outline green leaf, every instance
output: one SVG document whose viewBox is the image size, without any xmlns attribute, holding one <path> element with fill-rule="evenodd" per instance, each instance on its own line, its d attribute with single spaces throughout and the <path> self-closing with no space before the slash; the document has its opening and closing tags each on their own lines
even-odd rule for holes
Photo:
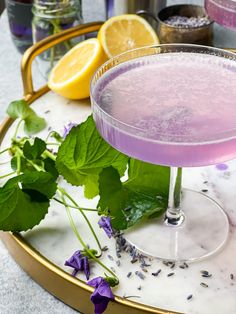
<svg viewBox="0 0 236 314">
<path fill-rule="evenodd" d="M 46 123 L 44 119 L 40 117 L 38 117 L 35 113 L 30 115 L 25 119 L 24 118 L 25 123 L 24 125 L 24 129 L 25 133 L 29 135 L 38 133 L 46 127 Z"/>
<path fill-rule="evenodd" d="M 4 231 L 25 231 L 35 226 L 44 218 L 47 213 L 49 205 L 49 200 L 55 193 L 57 187 L 54 178 L 49 173 L 41 172 L 29 172 L 8 180 L 6 184 L 0 189 L 0 229 Z"/>
<path fill-rule="evenodd" d="M 167 204 L 167 198 L 157 197 L 158 195 L 153 193 L 153 191 L 149 193 L 145 186 L 142 191 L 141 184 L 136 191 L 133 185 L 129 186 L 128 183 L 122 184 L 118 172 L 114 168 L 110 167 L 103 170 L 100 175 L 99 180 L 100 199 L 98 205 L 99 212 L 100 214 L 109 212 L 109 214 L 112 218 L 112 225 L 114 229 L 123 230 L 130 227 L 144 219 L 154 215 L 157 216 L 162 214 L 166 210 Z M 169 171 L 167 167 L 165 171 Z M 143 171 L 146 169 L 143 166 Z"/>
<path fill-rule="evenodd" d="M 54 177 L 50 174 L 46 172 L 36 171 L 32 172 L 26 172 L 23 176 L 22 185 L 22 189 L 25 190 L 34 190 L 39 192 L 44 195 L 49 199 L 53 197 L 56 191 L 57 187 Z"/>
<path fill-rule="evenodd" d="M 143 193 L 147 193 L 149 195 L 157 196 L 164 199 L 168 198 L 169 191 L 170 171 L 170 167 L 161 166 L 153 164 L 148 163 L 138 160 L 132 158 L 130 160 L 128 174 L 129 179 L 126 181 L 125 186 L 134 191 L 139 191 Z"/>
<path fill-rule="evenodd" d="M 35 110 L 31 109 L 25 100 L 18 100 L 10 103 L 7 109 L 7 113 L 11 118 L 15 119 L 19 118 L 25 122 L 24 127 L 24 131 L 29 135 L 34 134 L 40 131 L 45 128 L 46 124 L 45 120 L 37 115 L 34 111 Z"/>
<path fill-rule="evenodd" d="M 117 170 L 120 176 L 123 175 L 127 167 L 128 157 L 114 149 L 106 142 L 103 139 L 99 134 L 91 115 L 86 121 L 78 126 L 71 129 L 65 140 L 61 145 L 59 149 L 56 161 L 56 166 L 60 174 L 71 184 L 85 187 L 85 196 L 88 198 L 92 198 L 99 194 L 99 175 L 104 168 L 112 166 Z"/>
<path fill-rule="evenodd" d="M 46 172 L 49 172 L 55 179 L 57 178 L 59 174 L 56 168 L 55 161 L 49 158 L 45 158 L 43 162 L 44 162 L 44 170 L 45 168 Z"/>
<path fill-rule="evenodd" d="M 20 166 L 21 172 L 23 172 L 27 169 L 29 170 L 33 170 L 33 169 L 32 165 L 28 164 L 27 165 L 27 161 L 22 155 L 20 158 L 21 168 Z M 16 171 L 17 169 L 17 158 L 15 155 L 13 158 L 12 156 L 11 163 L 11 167 L 13 171 Z"/>
<path fill-rule="evenodd" d="M 15 119 L 20 118 L 24 120 L 25 119 L 30 115 L 33 110 L 31 109 L 25 100 L 18 100 L 10 103 L 7 109 L 7 113 L 11 118 Z"/>
<path fill-rule="evenodd" d="M 39 158 L 46 149 L 46 143 L 41 139 L 37 137 L 34 140 L 33 144 L 31 145 L 29 140 L 26 141 L 23 147 L 23 152 L 25 157 L 30 160 L 35 160 Z"/>
</svg>

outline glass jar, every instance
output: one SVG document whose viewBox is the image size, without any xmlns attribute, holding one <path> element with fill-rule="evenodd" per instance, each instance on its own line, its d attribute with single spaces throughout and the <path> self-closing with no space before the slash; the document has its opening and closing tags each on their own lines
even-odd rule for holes
<svg viewBox="0 0 236 314">
<path fill-rule="evenodd" d="M 22 53 L 28 48 L 32 45 L 32 33 L 31 24 L 33 16 L 32 13 L 32 0 L 6 0 L 6 5 L 9 24 L 10 29 L 11 33 L 11 36 L 16 47 L 19 52 Z"/>
<path fill-rule="evenodd" d="M 35 43 L 49 36 L 60 32 L 67 29 L 75 26 L 83 22 L 82 15 L 81 0 L 35 0 L 33 6 L 32 11 L 34 16 L 32 21 L 33 41 Z M 48 74 L 50 70 L 61 57 L 70 49 L 77 43 L 82 39 L 75 39 L 66 41 L 46 51 L 39 56 L 38 62 L 43 61 L 47 63 L 47 66 L 40 64 L 40 68 L 44 67 L 43 74 Z"/>
</svg>

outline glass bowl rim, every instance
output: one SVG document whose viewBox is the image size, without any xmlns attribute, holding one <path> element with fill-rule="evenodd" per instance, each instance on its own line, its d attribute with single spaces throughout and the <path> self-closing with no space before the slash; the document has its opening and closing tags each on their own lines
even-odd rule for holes
<svg viewBox="0 0 236 314">
<path fill-rule="evenodd" d="M 133 130 L 137 130 L 137 128 L 119 120 L 115 118 L 102 109 L 98 104 L 95 99 L 93 91 L 95 86 L 97 82 L 103 74 L 117 66 L 126 62 L 147 56 L 156 55 L 155 50 L 159 48 L 177 48 L 181 49 L 185 48 L 203 50 L 212 52 L 210 55 L 214 55 L 226 59 L 232 60 L 236 62 L 236 53 L 231 51 L 220 48 L 209 46 L 193 44 L 177 43 L 171 43 L 166 44 L 160 44 L 145 46 L 126 51 L 115 56 L 111 58 L 97 68 L 91 79 L 90 84 L 90 97 L 91 99 L 92 115 L 93 113 L 94 102 L 104 116 L 110 120 L 116 121 L 116 123 L 123 126 L 128 129 Z M 236 138 L 236 127 L 226 130 L 214 134 L 221 135 L 223 136 L 218 139 L 208 140 L 186 141 L 168 141 L 157 139 L 148 138 L 148 141 L 162 144 L 175 145 L 183 145 L 188 146 L 214 144 L 225 142 L 232 140 Z M 116 64 L 107 70 L 96 80 L 96 77 L 99 72 L 108 65 L 113 63 L 116 60 L 118 60 L 124 56 L 129 55 L 136 52 L 143 51 L 147 51 L 151 49 L 155 52 L 152 54 L 146 54 L 122 61 Z M 233 131 L 235 129 L 235 135 L 224 137 L 223 135 Z M 189 139 L 189 135 L 181 136 L 180 134 L 179 138 L 183 139 Z M 132 136 L 142 138 L 142 136 L 134 134 L 136 133 L 132 131 Z M 192 53 L 199 53 L 201 52 L 192 51 Z M 178 52 L 187 52 L 181 50 Z M 163 133 L 159 133 L 157 134 L 164 135 Z M 227 58 L 224 55 L 230 56 Z M 219 54 L 214 54 L 213 52 L 217 53 Z"/>
</svg>

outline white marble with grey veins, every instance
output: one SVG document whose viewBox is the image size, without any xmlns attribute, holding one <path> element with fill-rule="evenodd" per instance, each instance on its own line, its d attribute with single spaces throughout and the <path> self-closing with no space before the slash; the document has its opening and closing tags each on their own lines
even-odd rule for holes
<svg viewBox="0 0 236 314">
<path fill-rule="evenodd" d="M 236 163 L 230 161 L 228 170 L 221 172 L 212 167 L 201 170 L 194 169 L 187 172 L 184 178 L 185 185 L 190 187 L 194 182 L 189 182 L 190 176 L 195 180 L 194 188 L 200 191 L 203 187 L 203 181 L 208 180 L 209 184 L 207 188 L 227 210 L 230 216 L 231 226 L 230 239 L 226 248 L 221 254 L 204 263 L 194 264 L 187 270 L 178 270 L 175 276 L 167 279 L 166 275 L 169 270 L 162 265 L 152 266 L 154 270 L 160 266 L 162 270 L 162 276 L 156 280 L 157 287 L 150 296 L 150 304 L 155 300 L 160 306 L 195 314 L 222 314 L 226 313 L 231 314 L 236 313 L 236 302 L 234 298 L 236 294 L 235 281 L 230 279 L 230 274 L 234 273 L 236 278 L 236 271 L 233 254 L 236 248 L 235 237 L 235 228 L 236 222 L 235 205 L 236 194 L 235 190 L 236 174 Z M 0 314 L 29 314 L 34 313 L 41 314 L 74 313 L 76 312 L 56 299 L 39 286 L 15 263 L 2 243 L 0 241 L 0 265 L 1 269 L 0 276 Z M 4 119 L 6 106 L 12 100 L 22 98 L 22 86 L 20 76 L 20 61 L 21 57 L 16 51 L 11 41 L 7 24 L 6 11 L 0 18 L 0 120 Z M 57 248 L 54 250 L 64 251 L 56 245 L 59 234 L 55 231 L 53 236 L 42 235 L 43 245 L 39 249 L 50 258 L 62 266 L 64 260 L 78 245 L 69 236 L 66 241 L 71 245 L 70 250 L 65 250 L 64 255 L 58 254 L 50 255 L 51 247 Z M 86 21 L 101 19 L 103 15 L 101 11 L 102 0 L 84 0 L 85 17 Z M 216 43 L 229 47 L 236 47 L 236 37 L 234 33 L 215 26 L 215 37 Z M 126 281 L 126 288 L 121 283 L 118 293 L 122 295 L 134 289 L 137 296 L 136 286 L 142 285 L 144 291 L 149 289 L 149 279 L 142 281 L 138 278 L 133 277 Z M 209 281 L 209 288 L 205 289 L 198 284 L 201 279 L 199 272 L 204 266 L 214 275 Z M 35 229 L 28 236 L 37 248 L 38 234 Z M 41 85 L 43 80 L 38 73 L 36 66 L 34 72 L 37 85 Z M 48 216 L 47 226 L 53 229 L 53 222 L 49 217 L 53 215 L 54 209 Z M 158 297 L 165 287 L 168 292 L 162 298 Z M 123 255 L 121 264 L 125 265 L 130 262 Z M 186 302 L 186 296 L 193 293 L 193 300 Z M 73 121 L 73 116 L 66 116 L 64 122 Z M 168 3 L 183 3 L 187 1 L 179 1 L 175 0 Z M 67 234 L 71 236 L 71 231 L 64 227 Z M 55 126 L 62 131 L 62 125 Z M 151 276 L 147 276 L 151 281 L 155 280 Z M 201 3 L 204 1 L 188 1 L 193 2 Z M 148 302 L 148 298 L 141 301 Z M 61 219 L 62 225 L 65 219 Z"/>
<path fill-rule="evenodd" d="M 150 261 L 151 266 L 147 267 L 148 272 L 144 274 L 144 281 L 135 275 L 135 271 L 141 271 L 139 262 L 131 264 L 129 254 L 123 252 L 119 268 L 116 263 L 117 259 L 115 251 L 114 239 L 109 240 L 103 231 L 97 225 L 98 217 L 96 213 L 90 212 L 86 215 L 94 226 L 102 244 L 108 246 L 109 250 L 103 255 L 103 261 L 109 266 L 114 268 L 120 280 L 120 285 L 113 290 L 118 296 L 136 295 L 135 301 L 170 310 L 193 314 L 220 314 L 225 313 L 234 314 L 236 310 L 236 266 L 234 256 L 236 248 L 236 210 L 234 206 L 236 197 L 235 185 L 236 181 L 236 161 L 227 162 L 227 170 L 221 171 L 214 166 L 202 168 L 192 168 L 185 169 L 183 177 L 183 186 L 199 191 L 207 190 L 207 195 L 213 198 L 222 205 L 229 217 L 230 223 L 230 229 L 229 238 L 223 250 L 216 255 L 203 261 L 190 264 L 187 269 L 181 269 L 178 264 L 173 270 L 164 265 L 160 261 L 154 260 Z M 71 269 L 64 266 L 64 261 L 74 253 L 80 246 L 70 227 L 63 207 L 53 202 L 46 218 L 41 224 L 25 234 L 25 238 L 41 253 L 60 267 L 71 273 Z M 52 129 L 59 132 L 63 132 L 63 126 L 69 122 L 78 123 L 86 119 L 90 111 L 89 105 L 86 101 L 78 103 L 66 100 L 50 92 L 35 102 L 33 106 L 40 114 L 46 118 Z M 98 198 L 89 201 L 83 196 L 82 189 L 70 186 L 64 182 L 60 182 L 79 203 L 81 207 L 95 208 Z M 92 247 L 97 247 L 86 226 L 75 209 L 73 215 L 80 233 L 84 235 L 87 243 Z M 92 278 L 103 274 L 103 270 L 97 265 L 93 265 L 91 274 Z M 13 126 L 5 138 L 2 147 L 6 147 L 13 132 Z M 212 278 L 203 278 L 200 270 L 206 270 L 212 274 Z M 163 269 L 157 278 L 150 274 L 159 269 Z M 46 137 L 47 130 L 40 132 L 39 136 Z M 176 274 L 170 278 L 166 275 L 172 271 Z M 205 282 L 210 287 L 206 288 L 199 284 Z M 132 271 L 131 277 L 127 279 L 128 271 Z M 186 300 L 190 294 L 194 295 L 191 300 Z M 108 254 L 114 257 L 114 261 L 108 258 Z M 79 278 L 85 280 L 82 273 Z M 7 158 L 2 156 L 0 162 Z M 140 285 L 142 290 L 137 290 Z M 234 278 L 229 277 L 233 274 Z"/>
</svg>

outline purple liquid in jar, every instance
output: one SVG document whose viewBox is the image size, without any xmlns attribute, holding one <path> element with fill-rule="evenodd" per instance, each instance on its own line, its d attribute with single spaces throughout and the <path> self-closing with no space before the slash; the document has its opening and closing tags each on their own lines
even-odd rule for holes
<svg viewBox="0 0 236 314">
<path fill-rule="evenodd" d="M 28 48 L 32 45 L 32 28 L 31 24 L 33 16 L 32 11 L 32 0 L 7 0 L 6 3 L 9 25 L 13 41 L 18 51 L 22 53 Z"/>
</svg>

